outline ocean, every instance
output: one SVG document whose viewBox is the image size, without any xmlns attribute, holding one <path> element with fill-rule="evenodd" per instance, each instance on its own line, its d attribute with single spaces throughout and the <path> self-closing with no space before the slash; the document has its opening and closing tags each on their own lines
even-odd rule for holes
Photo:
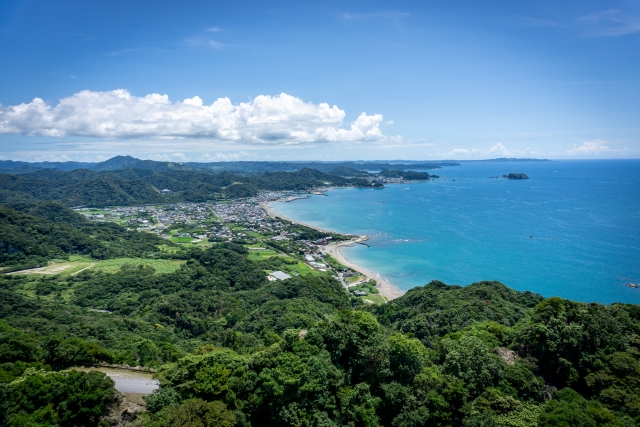
<svg viewBox="0 0 640 427">
<path fill-rule="evenodd" d="M 584 302 L 614 303 L 640 303 L 640 291 L 624 284 L 640 282 L 640 160 L 587 160 L 581 161 L 526 162 L 518 163 L 478 162 L 428 171 L 442 177 L 428 182 L 386 185 L 384 189 L 335 188 L 323 195 L 286 203 L 271 203 L 273 210 L 298 221 L 344 233 L 371 236 L 368 247 L 360 245 L 344 248 L 342 252 L 349 260 L 380 275 L 404 291 L 436 279 L 449 284 L 465 285 L 484 280 L 497 280 L 516 290 L 536 292 L 546 297 L 556 296 Z M 490 178 L 512 172 L 526 173 L 530 180 L 513 180 Z"/>
</svg>

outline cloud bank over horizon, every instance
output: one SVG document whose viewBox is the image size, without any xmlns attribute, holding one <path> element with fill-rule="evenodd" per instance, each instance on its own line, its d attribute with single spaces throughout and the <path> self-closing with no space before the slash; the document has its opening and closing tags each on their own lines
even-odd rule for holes
<svg viewBox="0 0 640 427">
<path fill-rule="evenodd" d="M 55 107 L 36 97 L 32 102 L 11 106 L 0 106 L 0 133 L 61 138 L 70 137 L 85 137 L 107 139 L 146 138 L 171 139 L 206 139 L 234 143 L 270 145 L 293 145 L 329 142 L 357 142 L 381 140 L 386 138 L 380 129 L 383 119 L 382 115 L 361 113 L 354 122 L 344 127 L 345 111 L 325 103 L 314 104 L 284 93 L 276 96 L 260 95 L 248 102 L 233 104 L 229 98 L 219 98 L 210 105 L 205 105 L 199 96 L 172 103 L 167 95 L 154 94 L 138 97 L 123 89 L 117 90 L 101 92 L 85 90 L 60 100 Z"/>
<path fill-rule="evenodd" d="M 0 159 L 36 161 L 49 160 L 103 160 L 116 154 L 125 154 L 157 160 L 192 161 L 209 161 L 235 159 L 263 160 L 432 159 L 472 160 L 503 157 L 538 158 L 584 158 L 605 157 L 610 158 L 639 157 L 639 150 L 616 147 L 603 139 L 581 138 L 581 142 L 544 144 L 540 141 L 529 141 L 532 146 L 524 146 L 518 139 L 487 136 L 470 141 L 454 137 L 444 140 L 385 135 L 381 128 L 394 122 L 383 120 L 383 115 L 362 113 L 352 122 L 345 121 L 347 113 L 336 105 L 309 102 L 285 93 L 274 96 L 259 95 L 249 101 L 235 104 L 227 97 L 219 98 L 207 106 L 199 96 L 172 102 L 168 96 L 154 93 L 138 97 L 123 89 L 102 92 L 83 90 L 52 105 L 37 97 L 32 102 L 0 107 L 0 137 L 12 142 L 0 146 Z"/>
</svg>

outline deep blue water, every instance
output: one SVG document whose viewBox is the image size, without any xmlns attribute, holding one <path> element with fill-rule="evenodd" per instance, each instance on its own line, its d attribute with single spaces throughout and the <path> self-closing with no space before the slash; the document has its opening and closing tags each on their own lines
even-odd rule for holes
<svg viewBox="0 0 640 427">
<path fill-rule="evenodd" d="M 444 177 L 430 182 L 390 185 L 383 189 L 332 189 L 327 194 L 289 203 L 272 203 L 274 210 L 300 221 L 345 233 L 371 235 L 370 248 L 360 245 L 344 249 L 343 254 L 352 261 L 383 276 L 403 291 L 436 279 L 451 284 L 465 285 L 482 280 L 498 280 L 517 290 L 529 290 L 547 296 L 557 296 L 583 301 L 640 303 L 640 290 L 622 286 L 628 282 L 640 282 L 640 160 L 598 160 L 513 163 L 467 163 L 430 172 Z M 510 172 L 527 173 L 529 180 L 510 180 L 488 178 Z"/>
</svg>

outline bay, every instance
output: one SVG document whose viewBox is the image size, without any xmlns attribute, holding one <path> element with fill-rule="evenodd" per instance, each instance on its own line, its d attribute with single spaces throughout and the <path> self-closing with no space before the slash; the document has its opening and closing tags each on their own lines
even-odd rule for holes
<svg viewBox="0 0 640 427">
<path fill-rule="evenodd" d="M 338 188 L 329 190 L 326 196 L 316 196 L 288 203 L 272 203 L 273 210 L 296 220 L 340 232 L 371 236 L 370 247 L 355 245 L 343 249 L 343 254 L 351 261 L 379 274 L 404 291 L 434 280 L 463 285 L 483 280 L 497 280 L 514 289 L 533 291 L 547 297 L 558 296 L 579 301 L 609 303 L 615 302 L 640 303 L 640 290 L 627 287 L 625 283 L 640 282 L 640 160 L 595 160 L 511 163 L 487 162 L 470 163 L 429 171 L 442 177 L 428 182 L 388 185 L 383 189 Z M 512 172 L 526 173 L 530 180 L 513 180 L 490 178 Z"/>
</svg>

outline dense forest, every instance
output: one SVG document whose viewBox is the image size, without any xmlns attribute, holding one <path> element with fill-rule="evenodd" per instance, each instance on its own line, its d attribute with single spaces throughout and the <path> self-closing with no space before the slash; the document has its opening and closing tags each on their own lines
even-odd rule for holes
<svg viewBox="0 0 640 427">
<path fill-rule="evenodd" d="M 6 266 L 12 269 L 19 269 L 39 266 L 49 260 L 59 258 L 66 258 L 70 255 L 87 255 L 98 260 L 118 257 L 141 257 L 149 256 L 158 251 L 157 246 L 165 242 L 153 234 L 130 231 L 114 223 L 95 223 L 58 203 L 45 202 L 31 203 L 23 203 L 11 204 L 12 208 L 0 206 L 0 266 Z"/>
<path fill-rule="evenodd" d="M 124 206 L 157 203 L 199 202 L 256 196 L 260 191 L 280 191 L 284 190 L 305 191 L 313 188 L 331 185 L 336 186 L 381 187 L 379 183 L 373 183 L 361 177 L 353 177 L 347 178 L 322 172 L 312 169 L 304 169 L 294 172 L 266 172 L 258 174 L 242 175 L 228 172 L 210 173 L 181 170 L 128 169 L 115 171 L 96 172 L 85 169 L 80 169 L 68 172 L 48 169 L 24 174 L 0 174 L 0 204 L 9 204 L 21 202 L 58 201 L 70 207 L 81 206 Z M 169 189 L 171 194 L 161 194 L 162 189 Z M 423 179 L 428 179 L 429 175 L 423 172 Z"/>
<path fill-rule="evenodd" d="M 588 304 L 514 291 L 497 282 L 481 282 L 462 287 L 434 281 L 384 305 L 368 305 L 344 291 L 340 283 L 328 275 L 302 275 L 279 281 L 268 282 L 266 271 L 281 269 L 293 261 L 283 256 L 251 261 L 246 247 L 228 242 L 202 248 L 180 247 L 167 253 L 153 248 L 159 243 L 150 235 L 139 242 L 131 231 L 91 222 L 58 204 L 21 203 L 2 209 L 1 240 L 31 257 L 50 251 L 62 256 L 73 253 L 108 257 L 131 248 L 131 256 L 180 261 L 179 268 L 163 273 L 135 259 L 112 272 L 89 269 L 74 275 L 0 274 L 0 426 L 113 426 L 107 417 L 120 400 L 112 380 L 98 371 L 85 372 L 68 369 L 85 364 L 124 364 L 154 368 L 162 386 L 146 398 L 146 411 L 127 423 L 142 426 L 392 426 L 640 426 L 640 306 L 624 304 Z M 16 254 L 4 249 L 5 260 Z"/>
</svg>

